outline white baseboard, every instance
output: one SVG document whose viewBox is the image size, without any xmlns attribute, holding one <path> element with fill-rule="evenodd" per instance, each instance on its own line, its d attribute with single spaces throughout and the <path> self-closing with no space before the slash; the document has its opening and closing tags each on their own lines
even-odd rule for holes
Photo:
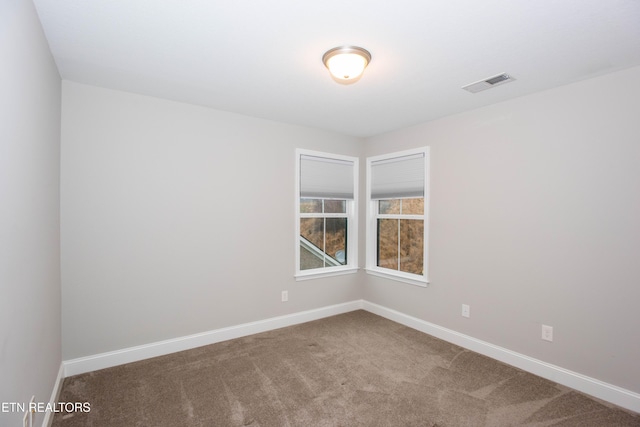
<svg viewBox="0 0 640 427">
<path fill-rule="evenodd" d="M 289 326 L 361 309 L 363 300 L 349 302 L 320 308 L 238 325 L 163 341 L 123 349 L 75 359 L 63 361 L 64 375 L 66 377 L 133 362 L 216 343 Z"/>
<path fill-rule="evenodd" d="M 61 363 L 57 377 L 53 387 L 52 393 L 49 402 L 53 405 L 57 402 L 62 386 L 63 381 L 65 377 L 64 372 L 64 365 Z M 43 420 L 42 427 L 48 427 L 52 425 L 53 419 L 53 413 L 49 411 L 46 411 Z"/>
<path fill-rule="evenodd" d="M 362 309 L 417 330 L 503 362 L 544 378 L 622 407 L 640 413 L 640 394 L 592 378 L 524 355 L 474 338 L 440 326 L 367 301 L 362 301 Z"/>
<path fill-rule="evenodd" d="M 364 300 L 350 302 L 234 326 L 192 335 L 71 360 L 63 361 L 64 377 L 106 368 L 185 350 L 302 323 L 361 309 L 368 311 L 404 325 L 516 367 L 531 373 L 622 407 L 640 413 L 640 394 L 589 377 L 471 337 L 437 325 Z M 57 398 L 62 376 L 62 369 L 51 399 Z"/>
</svg>

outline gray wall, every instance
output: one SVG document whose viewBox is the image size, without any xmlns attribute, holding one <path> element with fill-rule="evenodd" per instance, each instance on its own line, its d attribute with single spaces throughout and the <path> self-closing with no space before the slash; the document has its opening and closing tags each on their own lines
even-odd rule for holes
<svg viewBox="0 0 640 427">
<path fill-rule="evenodd" d="M 431 284 L 425 289 L 368 276 L 363 294 L 365 299 L 488 342 L 640 393 L 640 311 L 637 306 L 640 298 L 640 68 L 635 68 L 517 99 L 369 139 L 366 146 L 367 156 L 425 145 L 431 146 L 431 199 L 430 250 Z M 541 323 L 554 326 L 554 343 L 541 341 Z M 471 305 L 471 318 L 460 317 L 462 303 Z"/>
<path fill-rule="evenodd" d="M 63 81 L 61 208 L 63 303 L 63 355 L 65 360 L 139 345 L 344 302 L 360 299 L 362 274 L 298 282 L 294 281 L 294 195 L 295 147 L 359 156 L 363 153 L 359 139 L 189 105 Z M 281 290 L 289 290 L 289 302 L 281 303 Z"/>
<path fill-rule="evenodd" d="M 0 402 L 28 403 L 33 394 L 38 402 L 48 402 L 61 364 L 61 293 L 59 259 L 59 179 L 61 82 L 32 2 L 27 0 L 3 0 L 0 4 L 0 257 Z M 22 425 L 22 413 L 0 413 L 0 425 Z M 35 423 L 42 423 L 42 417 L 38 415 Z"/>
</svg>

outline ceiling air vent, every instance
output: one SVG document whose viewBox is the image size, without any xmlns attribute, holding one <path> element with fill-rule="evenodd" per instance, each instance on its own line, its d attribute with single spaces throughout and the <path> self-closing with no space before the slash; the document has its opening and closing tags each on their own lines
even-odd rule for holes
<svg viewBox="0 0 640 427">
<path fill-rule="evenodd" d="M 475 93 L 501 85 L 515 80 L 516 79 L 506 73 L 502 73 L 497 75 L 462 87 L 462 89 L 466 90 L 472 93 Z"/>
</svg>

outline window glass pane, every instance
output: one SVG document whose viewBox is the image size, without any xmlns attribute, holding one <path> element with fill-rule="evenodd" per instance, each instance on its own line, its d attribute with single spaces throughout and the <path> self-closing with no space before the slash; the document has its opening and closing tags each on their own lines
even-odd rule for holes
<svg viewBox="0 0 640 427">
<path fill-rule="evenodd" d="M 377 265 L 380 267 L 398 270 L 398 220 L 394 219 L 378 219 L 378 248 Z"/>
<path fill-rule="evenodd" d="M 402 219 L 400 222 L 400 270 L 404 272 L 423 275 L 424 243 L 423 245 L 424 235 L 424 221 L 420 220 L 410 220 Z"/>
<path fill-rule="evenodd" d="M 347 218 L 326 218 L 326 253 L 340 265 L 346 264 L 347 244 Z M 328 260 L 326 261 L 330 262 L 333 260 Z"/>
<path fill-rule="evenodd" d="M 347 253 L 347 218 L 300 218 L 300 269 L 304 270 L 318 268 L 346 265 Z"/>
<path fill-rule="evenodd" d="M 402 214 L 406 214 L 421 215 L 424 213 L 424 198 L 411 198 L 407 199 L 402 199 Z"/>
<path fill-rule="evenodd" d="M 300 218 L 300 269 L 304 270 L 316 268 L 322 268 L 324 264 L 324 222 L 323 218 Z"/>
<path fill-rule="evenodd" d="M 307 240 L 312 244 L 321 250 L 324 250 L 324 229 L 323 218 L 300 218 L 300 233 L 301 237 Z"/>
<path fill-rule="evenodd" d="M 392 199 L 390 200 L 379 200 L 379 214 L 400 214 L 401 199 Z"/>
<path fill-rule="evenodd" d="M 324 200 L 324 212 L 327 213 L 346 213 L 346 200 Z"/>
<path fill-rule="evenodd" d="M 322 199 L 316 199 L 300 198 L 300 213 L 322 213 Z"/>
<path fill-rule="evenodd" d="M 309 246 L 301 242 L 300 247 L 300 270 L 304 270 L 315 269 L 324 267 L 324 262 L 323 258 L 318 256 L 317 252 L 313 251 Z"/>
</svg>

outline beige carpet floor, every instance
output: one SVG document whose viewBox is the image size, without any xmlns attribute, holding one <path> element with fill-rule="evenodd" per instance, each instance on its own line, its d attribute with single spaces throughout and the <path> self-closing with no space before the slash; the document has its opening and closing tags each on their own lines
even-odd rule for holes
<svg viewBox="0 0 640 427">
<path fill-rule="evenodd" d="M 357 426 L 596 426 L 640 426 L 640 416 L 512 367 L 364 311 L 357 311 L 346 314 L 133 363 L 66 378 L 59 398 L 60 402 L 90 402 L 91 412 L 58 413 L 54 418 L 53 426 Z"/>
</svg>

